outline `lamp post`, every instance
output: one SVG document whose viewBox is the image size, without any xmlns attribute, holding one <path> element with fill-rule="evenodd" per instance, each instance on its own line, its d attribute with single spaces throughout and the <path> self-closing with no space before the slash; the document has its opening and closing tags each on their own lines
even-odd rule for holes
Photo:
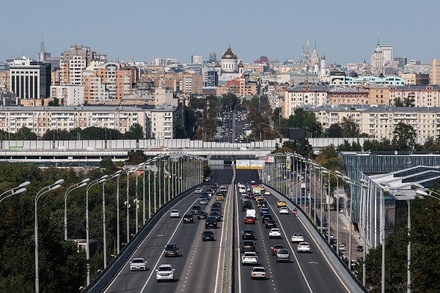
<svg viewBox="0 0 440 293">
<path fill-rule="evenodd" d="M 107 250 L 106 231 L 106 210 L 105 189 L 105 183 L 111 179 L 115 178 L 119 178 L 119 177 L 122 172 L 121 170 L 115 173 L 109 177 L 102 181 L 102 210 L 103 214 L 102 218 L 103 232 L 103 268 L 105 269 L 107 266 Z"/>
<path fill-rule="evenodd" d="M 69 186 L 64 195 L 64 239 L 66 242 L 68 238 L 67 235 L 67 199 L 69 195 L 73 190 L 86 186 L 87 184 L 90 180 L 91 179 L 87 178 L 76 184 Z"/>
<path fill-rule="evenodd" d="M 127 242 L 127 245 L 130 240 L 130 234 L 129 225 L 130 227 L 129 218 L 130 200 L 129 195 L 130 191 L 129 190 L 129 176 L 133 171 L 132 169 L 128 169 L 126 172 L 127 176 L 127 180 L 126 199 L 125 203 L 126 207 L 126 237 L 127 239 L 126 244 Z"/>
<path fill-rule="evenodd" d="M 100 183 L 104 182 L 108 177 L 108 175 L 105 175 L 100 178 L 89 182 L 86 188 L 86 250 L 87 270 L 87 285 L 91 284 L 90 283 L 90 266 L 89 259 L 90 261 L 90 256 L 89 229 L 89 210 L 88 199 L 89 189 L 93 186 Z"/>
<path fill-rule="evenodd" d="M 23 187 L 26 186 L 30 184 L 30 181 L 25 181 L 18 186 L 14 188 L 8 190 L 0 194 L 0 202 L 14 195 L 16 195 L 24 192 L 28 190 L 27 189 Z"/>
<path fill-rule="evenodd" d="M 35 197 L 34 204 L 34 218 L 35 222 L 34 224 L 34 228 L 35 236 L 34 234 L 35 248 L 35 289 L 36 293 L 40 293 L 39 286 L 39 257 L 38 253 L 39 249 L 38 240 L 38 220 L 37 205 L 38 201 L 42 195 L 48 193 L 48 192 L 59 188 L 64 181 L 62 178 L 54 183 L 43 188 L 39 190 Z"/>
</svg>

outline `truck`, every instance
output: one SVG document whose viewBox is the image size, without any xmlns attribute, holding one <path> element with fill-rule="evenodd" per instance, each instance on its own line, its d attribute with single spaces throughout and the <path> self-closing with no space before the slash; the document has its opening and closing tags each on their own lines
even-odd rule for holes
<svg viewBox="0 0 440 293">
<path fill-rule="evenodd" d="M 246 212 L 246 217 L 254 217 L 252 218 L 256 219 L 256 210 L 254 209 L 247 209 Z"/>
</svg>

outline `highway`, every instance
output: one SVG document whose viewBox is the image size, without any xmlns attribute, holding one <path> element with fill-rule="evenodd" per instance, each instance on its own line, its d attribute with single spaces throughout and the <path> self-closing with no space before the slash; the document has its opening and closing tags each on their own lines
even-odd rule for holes
<svg viewBox="0 0 440 293">
<path fill-rule="evenodd" d="M 205 191 L 214 181 L 221 185 L 228 185 L 230 193 L 224 203 L 224 219 L 227 213 L 234 215 L 233 232 L 234 250 L 230 250 L 234 257 L 234 264 L 223 263 L 225 256 L 231 248 L 228 243 L 222 245 L 223 234 L 226 226 L 226 221 L 220 223 L 219 228 L 213 230 L 216 235 L 216 241 L 202 241 L 200 235 L 205 229 L 203 220 L 195 219 L 195 223 L 183 224 L 180 218 L 169 218 L 168 213 L 155 226 L 130 259 L 134 257 L 145 257 L 148 263 L 148 271 L 130 271 L 128 262 L 109 286 L 105 292 L 230 292 L 293 292 L 351 292 L 338 277 L 334 269 L 321 249 L 315 242 L 312 236 L 302 224 L 302 219 L 293 215 L 279 215 L 276 205 L 277 197 L 273 195 L 267 197 L 271 212 L 282 232 L 283 239 L 269 239 L 268 231 L 262 223 L 259 214 L 256 224 L 244 224 L 244 214 L 241 210 L 241 202 L 239 197 L 236 193 L 236 185 L 229 185 L 233 177 L 232 169 L 216 170 L 213 181 L 203 187 Z M 253 229 L 257 235 L 256 246 L 260 264 L 266 268 L 268 277 L 264 280 L 252 280 L 250 276 L 252 266 L 242 266 L 240 254 L 241 232 L 244 228 Z M 175 282 L 157 282 L 155 269 L 162 263 L 171 263 L 175 269 Z M 312 246 L 312 253 L 297 254 L 296 245 L 290 242 L 290 238 L 294 232 L 301 232 Z M 291 263 L 276 263 L 276 257 L 271 255 L 271 246 L 280 243 L 291 252 Z M 192 193 L 177 204 L 181 217 L 190 210 L 193 204 L 198 204 L 199 194 Z M 235 182 L 248 183 L 252 180 L 259 182 L 257 171 L 237 170 Z M 163 257 L 163 248 L 169 242 L 176 242 L 180 247 L 181 257 Z M 221 275 L 234 267 L 231 289 L 225 288 L 225 277 Z M 201 207 L 208 211 L 214 199 L 210 199 L 209 205 Z"/>
</svg>

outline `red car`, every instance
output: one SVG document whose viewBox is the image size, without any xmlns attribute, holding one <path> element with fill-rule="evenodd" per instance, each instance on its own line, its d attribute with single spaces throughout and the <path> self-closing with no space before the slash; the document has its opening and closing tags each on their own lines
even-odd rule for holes
<svg viewBox="0 0 440 293">
<path fill-rule="evenodd" d="M 279 244 L 275 244 L 275 245 L 271 247 L 272 251 L 272 255 L 277 255 L 277 253 L 278 249 L 282 249 L 284 248 L 283 245 Z"/>
<path fill-rule="evenodd" d="M 255 224 L 255 218 L 253 217 L 245 217 L 244 222 L 246 224 Z"/>
</svg>

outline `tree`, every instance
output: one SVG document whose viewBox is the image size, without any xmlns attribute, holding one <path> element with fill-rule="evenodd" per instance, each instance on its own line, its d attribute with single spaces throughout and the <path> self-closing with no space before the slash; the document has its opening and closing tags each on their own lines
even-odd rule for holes
<svg viewBox="0 0 440 293">
<path fill-rule="evenodd" d="M 360 131 L 359 125 L 354 121 L 352 117 L 343 117 L 341 124 L 342 133 L 342 137 L 359 137 Z"/>
<path fill-rule="evenodd" d="M 336 124 L 331 124 L 329 128 L 325 130 L 325 136 L 331 138 L 340 138 L 344 137 L 342 133 L 343 133 L 343 131 L 339 123 L 334 123 Z"/>
<path fill-rule="evenodd" d="M 24 126 L 22 126 L 15 134 L 14 136 L 15 140 L 37 140 L 37 135 L 34 133 L 28 128 Z"/>
<path fill-rule="evenodd" d="M 399 150 L 413 150 L 416 144 L 415 142 L 416 138 L 416 133 L 414 129 L 411 125 L 406 124 L 402 122 L 399 122 L 396 126 L 393 132 L 393 145 Z"/>
<path fill-rule="evenodd" d="M 49 101 L 48 106 L 60 106 L 59 101 L 59 99 L 55 97 L 54 97 L 53 101 Z"/>
<path fill-rule="evenodd" d="M 305 110 L 301 108 L 297 108 L 296 110 L 295 108 L 294 114 L 289 117 L 289 127 L 304 128 L 306 131 L 306 137 L 317 137 L 321 136 L 322 128 L 320 124 L 317 120 L 315 115 L 313 112 L 309 112 L 303 111 Z"/>
<path fill-rule="evenodd" d="M 136 139 L 136 140 L 145 138 L 144 137 L 144 132 L 142 126 L 138 123 L 134 123 L 136 124 L 131 125 L 128 131 L 124 135 L 126 139 Z"/>
</svg>

